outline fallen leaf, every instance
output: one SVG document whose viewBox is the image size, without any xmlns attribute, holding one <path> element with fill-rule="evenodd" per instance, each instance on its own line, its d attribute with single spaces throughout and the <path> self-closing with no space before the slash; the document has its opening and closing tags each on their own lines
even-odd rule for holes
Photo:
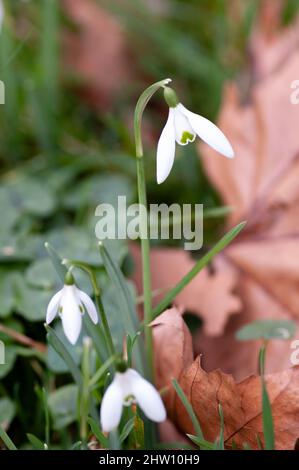
<svg viewBox="0 0 299 470">
<path fill-rule="evenodd" d="M 295 181 L 299 166 L 299 144 L 297 126 L 299 115 L 299 107 L 292 104 L 290 100 L 290 84 L 296 75 L 299 65 L 299 51 L 295 51 L 287 61 L 282 63 L 278 71 L 256 84 L 251 91 L 250 102 L 246 106 L 242 105 L 235 86 L 229 86 L 226 91 L 220 121 L 220 125 L 229 137 L 235 149 L 236 159 L 230 164 L 205 145 L 200 146 L 204 166 L 211 181 L 222 197 L 224 202 L 235 207 L 228 224 L 232 225 L 243 219 L 247 220 L 247 225 L 238 240 L 227 248 L 222 255 L 231 268 L 236 270 L 238 280 L 235 287 L 242 301 L 243 308 L 238 327 L 259 318 L 289 318 L 298 321 L 299 283 L 299 266 L 297 262 L 299 254 L 299 241 L 298 212 L 299 188 Z M 220 355 L 220 361 L 217 365 L 241 378 L 252 372 L 258 347 L 257 343 L 245 353 L 246 345 L 238 346 L 231 342 L 233 332 L 229 327 L 222 341 L 222 347 L 217 350 L 216 356 Z M 279 371 L 290 365 L 290 343 L 273 342 L 269 352 L 268 371 Z M 201 336 L 198 340 L 197 349 L 207 357 L 215 348 L 215 341 L 211 344 Z M 244 361 L 236 361 L 236 351 L 244 350 Z M 232 351 L 226 356 L 222 354 L 224 347 L 227 352 L 228 345 Z M 207 360 L 209 368 L 216 363 L 213 358 Z M 221 361 L 221 357 L 226 357 L 225 362 Z"/>
<path fill-rule="evenodd" d="M 239 448 L 243 448 L 244 443 L 249 444 L 254 450 L 258 448 L 256 437 L 257 435 L 263 443 L 263 428 L 261 398 L 261 377 L 251 376 L 237 384 L 232 376 L 217 370 L 208 373 L 203 370 L 198 357 L 184 373 L 179 380 L 180 384 L 191 404 L 201 425 L 205 439 L 213 442 L 219 437 L 220 429 L 220 422 L 218 410 L 219 402 L 223 409 L 225 428 L 224 438 L 226 447 L 231 448 L 233 441 Z M 266 383 L 272 409 L 276 442 L 276 449 L 281 450 L 294 449 L 299 433 L 299 366 L 283 372 L 266 376 Z M 194 430 L 191 422 L 178 396 L 176 396 L 174 406 L 170 412 L 173 420 L 181 432 L 192 434 Z"/>
<path fill-rule="evenodd" d="M 182 317 L 182 311 L 172 308 L 167 310 L 160 315 L 152 322 L 155 354 L 155 364 L 156 384 L 159 389 L 168 388 L 164 398 L 166 403 L 171 407 L 174 397 L 174 392 L 170 382 L 174 378 L 178 379 L 182 373 L 193 361 L 193 348 L 191 335 Z"/>
</svg>

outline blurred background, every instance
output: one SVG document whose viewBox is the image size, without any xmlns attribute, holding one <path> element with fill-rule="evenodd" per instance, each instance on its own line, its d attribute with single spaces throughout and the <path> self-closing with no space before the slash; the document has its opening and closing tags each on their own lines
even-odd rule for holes
<svg viewBox="0 0 299 470">
<path fill-rule="evenodd" d="M 289 149 L 280 143 L 289 138 L 283 126 L 270 132 L 262 119 L 275 120 L 276 116 L 291 127 L 287 112 L 281 114 L 278 102 L 275 116 L 271 104 L 282 90 L 289 106 L 290 83 L 298 77 L 298 61 L 288 73 L 283 69 L 298 49 L 298 0 L 272 1 L 252 0 L 109 0 L 10 0 L 4 2 L 5 13 L 0 36 L 0 79 L 5 83 L 5 105 L 0 106 L 0 156 L 1 166 L 0 199 L 1 214 L 0 237 L 0 338 L 6 344 L 6 364 L 0 367 L 0 421 L 19 444 L 23 444 L 27 430 L 39 436 L 43 427 L 40 387 L 44 385 L 49 391 L 53 426 L 58 444 L 66 449 L 72 440 L 66 428 L 76 420 L 76 401 L 65 366 L 51 348 L 47 349 L 43 324 L 46 305 L 59 284 L 44 247 L 45 241 L 49 241 L 63 257 L 88 261 L 95 267 L 104 286 L 104 300 L 111 317 L 117 309 L 114 300 L 115 295 L 103 273 L 95 236 L 95 207 L 102 202 L 116 203 L 117 195 L 126 195 L 129 203 L 137 199 L 132 121 L 135 104 L 142 90 L 153 82 L 170 77 L 184 106 L 217 122 L 220 110 L 220 123 L 238 150 L 238 157 L 242 162 L 236 171 L 218 167 L 218 156 L 208 154 L 207 148 L 191 145 L 178 149 L 174 168 L 167 182 L 158 187 L 155 180 L 155 148 L 168 111 L 160 93 L 154 97 L 144 116 L 143 131 L 146 154 L 146 172 L 150 202 L 203 203 L 206 211 L 204 245 L 200 255 L 219 239 L 229 224 L 245 218 L 250 220 L 242 241 L 252 247 L 253 239 L 271 236 L 292 238 L 295 247 L 273 247 L 266 260 L 259 256 L 266 251 L 248 251 L 248 257 L 259 261 L 255 268 L 234 250 L 226 256 L 231 260 L 223 269 L 223 259 L 219 259 L 206 275 L 205 284 L 193 284 L 192 291 L 178 302 L 186 307 L 185 319 L 193 332 L 195 352 L 208 354 L 207 368 L 221 367 L 240 378 L 254 371 L 256 356 L 240 352 L 238 365 L 231 361 L 237 350 L 232 336 L 238 325 L 263 315 L 289 319 L 297 315 L 299 272 L 294 264 L 291 269 L 284 261 L 288 255 L 293 261 L 297 243 L 296 212 L 287 228 L 273 230 L 273 218 L 281 217 L 289 203 L 296 201 L 296 182 L 286 179 L 286 169 L 279 170 L 284 179 L 279 187 L 286 200 L 272 201 L 268 187 L 260 184 L 257 194 L 241 196 L 252 173 L 252 162 L 265 161 L 267 152 L 258 143 L 269 139 L 271 149 L 279 149 L 281 157 L 293 162 L 299 148 L 299 139 L 294 136 Z M 156 252 L 152 270 L 160 271 L 160 278 L 153 283 L 156 288 L 171 285 L 177 280 L 161 274 L 159 264 L 182 266 L 180 246 L 171 242 L 171 251 Z M 111 243 L 113 254 L 127 276 L 138 276 L 138 254 L 133 258 L 125 241 Z M 275 91 L 264 102 L 258 101 L 260 83 Z M 260 198 L 268 201 L 258 222 L 254 218 L 256 202 Z M 286 360 L 273 355 L 273 370 L 286 365 Z M 259 174 L 267 174 L 276 164 L 270 159 Z M 82 275 L 80 286 L 90 292 L 88 280 Z M 213 281 L 215 297 L 204 297 Z M 79 363 L 81 345 L 71 348 Z M 238 105 L 234 104 L 232 85 L 238 92 Z M 274 292 L 271 305 L 262 297 Z M 249 276 L 241 287 L 238 283 L 245 272 Z M 237 275 L 230 272 L 231 263 L 240 270 Z M 263 129 L 262 137 L 256 138 L 257 125 Z M 258 292 L 247 294 L 255 281 Z M 212 309 L 213 317 L 210 324 L 204 321 Z M 263 268 L 274 276 L 274 281 L 263 274 Z M 255 103 L 255 121 L 252 116 L 252 96 Z M 187 269 L 192 260 L 183 255 Z M 299 125 L 293 110 L 294 127 Z M 285 75 L 281 82 L 279 76 L 281 69 Z M 247 313 L 241 316 L 245 304 Z"/>
</svg>

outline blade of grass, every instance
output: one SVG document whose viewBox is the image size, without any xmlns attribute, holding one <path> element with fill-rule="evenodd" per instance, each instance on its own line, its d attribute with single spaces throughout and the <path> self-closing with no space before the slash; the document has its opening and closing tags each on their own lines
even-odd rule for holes
<svg viewBox="0 0 299 470">
<path fill-rule="evenodd" d="M 62 259 L 54 248 L 47 242 L 46 241 L 45 246 L 45 247 L 48 253 L 54 267 L 54 268 L 62 283 L 64 283 L 66 272 L 67 274 L 67 268 L 62 263 Z"/>
<path fill-rule="evenodd" d="M 84 315 L 83 320 L 84 325 L 87 332 L 90 337 L 92 338 L 94 347 L 101 362 L 105 361 L 105 360 L 108 356 L 108 352 L 106 346 L 106 340 L 104 334 L 104 333 L 100 324 L 94 325 L 91 320 L 89 316 L 90 315 Z"/>
<path fill-rule="evenodd" d="M 156 307 L 153 312 L 153 317 L 155 318 L 165 310 L 172 301 L 184 288 L 187 284 L 191 282 L 194 278 L 210 261 L 232 241 L 240 232 L 246 224 L 246 222 L 241 222 L 222 237 L 220 241 L 207 253 L 199 260 L 195 264 L 194 266 L 175 287 L 170 290 L 162 300 Z"/>
<path fill-rule="evenodd" d="M 264 376 L 265 370 L 265 362 L 267 342 L 261 349 L 259 355 L 259 367 L 261 376 L 262 388 L 262 408 L 263 428 L 265 443 L 265 450 L 275 450 L 275 437 L 273 419 L 271 404 L 267 390 L 266 384 Z"/>
<path fill-rule="evenodd" d="M 135 305 L 128 289 L 125 278 L 117 264 L 113 260 L 103 243 L 99 243 L 100 251 L 104 265 L 108 275 L 118 291 L 121 299 L 122 312 L 124 313 L 124 318 L 120 316 L 124 323 L 125 331 L 130 334 L 131 338 L 135 336 L 138 325 Z M 143 355 L 139 341 L 137 343 L 134 356 L 138 370 L 144 374 L 144 366 Z"/>
<path fill-rule="evenodd" d="M 123 443 L 125 440 L 129 435 L 133 429 L 135 425 L 135 416 L 129 420 L 124 426 L 121 432 L 119 439 L 120 443 Z"/>
<path fill-rule="evenodd" d="M 74 380 L 80 389 L 82 386 L 82 378 L 81 373 L 79 367 L 75 363 L 72 357 L 65 347 L 57 335 L 55 331 L 49 325 L 45 324 L 45 329 L 46 327 L 48 341 L 53 348 L 64 361 L 68 367 L 69 370 Z"/>
<path fill-rule="evenodd" d="M 68 367 L 69 370 L 80 390 L 82 390 L 83 384 L 83 380 L 80 369 L 75 363 L 72 357 L 63 344 L 57 335 L 55 331 L 49 325 L 45 324 L 45 327 L 47 331 L 47 337 L 48 341 L 57 353 L 64 361 Z M 92 398 L 90 405 L 90 412 L 93 417 L 97 419 L 97 412 L 94 401 Z"/>
<path fill-rule="evenodd" d="M 218 405 L 218 409 L 220 420 L 220 434 L 218 439 L 217 440 L 217 450 L 225 450 L 224 443 L 224 419 L 223 410 L 221 404 Z"/>
<path fill-rule="evenodd" d="M 92 432 L 96 437 L 98 440 L 102 445 L 104 449 L 108 449 L 109 447 L 109 443 L 108 438 L 106 438 L 100 429 L 99 425 L 98 425 L 97 421 L 90 417 L 86 420 L 89 424 Z"/>
<path fill-rule="evenodd" d="M 96 372 L 90 380 L 89 383 L 89 387 L 91 388 L 97 384 L 97 382 L 99 382 L 105 373 L 106 372 L 108 371 L 111 365 L 112 365 L 116 358 L 116 356 L 111 356 L 111 357 L 107 359 L 107 360 Z"/>
<path fill-rule="evenodd" d="M 0 438 L 4 443 L 8 449 L 9 450 L 17 450 L 17 448 L 14 444 L 13 442 L 8 435 L 0 425 Z"/>
<path fill-rule="evenodd" d="M 27 433 L 26 435 L 29 441 L 33 446 L 35 450 L 46 450 L 45 444 L 38 438 L 34 435 L 30 433 Z"/>
<path fill-rule="evenodd" d="M 181 387 L 180 386 L 176 379 L 173 379 L 172 382 L 176 392 L 185 408 L 192 422 L 196 435 L 200 440 L 204 441 L 204 438 L 202 430 L 199 422 L 190 403 Z"/>
<path fill-rule="evenodd" d="M 187 434 L 188 438 L 199 447 L 200 447 L 201 450 L 215 450 L 215 446 L 214 444 L 210 442 L 205 440 L 206 439 L 201 439 L 196 436 L 190 435 L 192 434 Z"/>
</svg>

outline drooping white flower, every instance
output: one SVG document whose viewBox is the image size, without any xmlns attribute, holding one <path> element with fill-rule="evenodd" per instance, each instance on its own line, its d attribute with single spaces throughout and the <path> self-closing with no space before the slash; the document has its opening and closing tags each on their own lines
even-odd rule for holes
<svg viewBox="0 0 299 470">
<path fill-rule="evenodd" d="M 234 152 L 230 143 L 221 130 L 217 126 L 207 119 L 190 111 L 178 102 L 175 92 L 170 87 L 165 87 L 164 91 L 164 95 L 169 107 L 169 113 L 167 121 L 159 140 L 157 150 L 157 180 L 158 184 L 164 182 L 168 176 L 172 168 L 175 155 L 175 143 L 183 146 L 195 140 L 196 135 L 218 152 L 229 158 L 234 158 Z"/>
<path fill-rule="evenodd" d="M 82 326 L 82 319 L 85 309 L 95 325 L 98 321 L 98 316 L 96 308 L 91 298 L 84 292 L 77 288 L 71 275 L 67 275 L 68 277 L 63 288 L 52 297 L 47 308 L 46 319 L 46 323 L 49 324 L 53 321 L 57 314 L 61 317 L 64 333 L 71 344 L 75 344 L 80 334 Z"/>
<path fill-rule="evenodd" d="M 134 403 L 137 403 L 146 416 L 151 420 L 155 422 L 163 422 L 166 418 L 166 411 L 160 395 L 153 385 L 143 378 L 138 372 L 130 368 L 122 372 L 116 372 L 114 379 L 106 391 L 103 398 L 101 406 L 101 425 L 104 432 L 109 432 L 115 429 L 119 424 L 121 418 L 123 406 L 129 406 Z"/>
</svg>

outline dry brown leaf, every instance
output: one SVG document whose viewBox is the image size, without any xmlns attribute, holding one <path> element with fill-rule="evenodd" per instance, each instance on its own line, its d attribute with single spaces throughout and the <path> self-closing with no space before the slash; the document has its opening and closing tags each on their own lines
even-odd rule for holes
<svg viewBox="0 0 299 470">
<path fill-rule="evenodd" d="M 246 350 L 246 345 L 237 345 L 232 338 L 236 327 L 259 318 L 287 318 L 299 321 L 299 265 L 298 260 L 299 248 L 298 204 L 299 200 L 298 172 L 299 164 L 299 142 L 297 125 L 299 118 L 299 107 L 292 104 L 290 98 L 290 85 L 296 75 L 299 65 L 299 50 L 295 51 L 287 61 L 280 63 L 280 68 L 273 74 L 262 80 L 252 89 L 249 104 L 242 106 L 236 89 L 232 84 L 226 91 L 220 120 L 220 124 L 232 142 L 236 152 L 236 158 L 232 163 L 222 158 L 205 145 L 200 146 L 204 165 L 210 179 L 221 195 L 225 203 L 235 208 L 228 224 L 232 225 L 243 219 L 247 219 L 248 223 L 238 240 L 227 248 L 222 256 L 232 269 L 236 270 L 238 280 L 235 286 L 242 300 L 243 307 L 242 316 L 237 322 L 231 321 L 221 341 L 210 341 L 201 335 L 197 343 L 197 351 L 204 353 L 205 366 L 209 369 L 215 365 L 216 357 L 221 360 L 217 365 L 241 378 L 254 371 L 258 344 L 254 343 Z M 269 353 L 269 371 L 283 370 L 286 366 L 290 366 L 290 344 L 276 341 L 271 346 Z M 236 361 L 236 351 L 239 351 L 242 361 Z M 217 352 L 211 357 L 215 347 Z"/>
<path fill-rule="evenodd" d="M 89 102 L 94 105 L 109 106 L 115 94 L 124 88 L 124 83 L 128 83 L 133 74 L 130 56 L 124 34 L 119 22 L 93 0 L 63 0 L 63 6 L 68 16 L 78 28 L 77 32 L 65 34 L 65 47 L 64 60 L 69 70 L 82 78 L 85 95 Z"/>
<path fill-rule="evenodd" d="M 174 308 L 165 311 L 152 322 L 155 351 L 155 370 L 157 387 L 160 389 L 168 386 L 169 388 L 165 396 L 165 400 L 168 406 L 172 406 L 174 395 L 174 391 L 170 385 L 173 378 L 178 379 L 182 373 L 193 361 L 193 348 L 191 335 L 182 317 L 182 311 Z"/>
<path fill-rule="evenodd" d="M 175 299 L 174 304 L 178 306 L 181 305 L 187 310 L 199 315 L 204 321 L 204 331 L 209 335 L 216 336 L 221 334 L 229 316 L 241 310 L 241 303 L 237 296 L 232 293 L 232 289 L 237 281 L 235 271 L 230 269 L 228 265 L 223 266 L 220 259 L 219 259 L 212 274 L 206 268 L 191 282 L 187 286 Z M 167 249 L 152 249 L 151 254 L 152 288 L 154 290 L 161 291 L 161 294 L 154 297 L 154 304 L 157 304 L 165 292 L 177 284 L 192 268 L 195 262 L 188 252 L 178 249 L 165 248 Z M 138 245 L 132 245 L 131 249 L 136 265 L 134 277 L 138 290 L 141 291 L 141 280 L 142 278 L 140 252 Z M 218 270 L 218 265 L 222 268 Z M 207 291 L 211 295 L 206 295 Z"/>
<path fill-rule="evenodd" d="M 220 421 L 218 411 L 219 402 L 223 409 L 225 425 L 225 431 L 224 438 L 226 447 L 231 448 L 233 440 L 240 449 L 245 442 L 254 449 L 258 448 L 256 438 L 257 434 L 263 443 L 263 426 L 261 410 L 261 377 L 251 376 L 237 384 L 232 376 L 225 374 L 218 370 L 207 373 L 202 368 L 198 357 L 181 377 L 179 382 L 191 404 L 201 425 L 205 438 L 213 442 L 219 437 L 220 427 Z M 277 449 L 293 449 L 299 434 L 299 366 L 283 372 L 267 376 L 266 381 L 273 414 Z M 192 424 L 178 396 L 176 396 L 174 407 L 170 411 L 170 415 L 180 431 L 186 433 L 194 433 Z"/>
</svg>

